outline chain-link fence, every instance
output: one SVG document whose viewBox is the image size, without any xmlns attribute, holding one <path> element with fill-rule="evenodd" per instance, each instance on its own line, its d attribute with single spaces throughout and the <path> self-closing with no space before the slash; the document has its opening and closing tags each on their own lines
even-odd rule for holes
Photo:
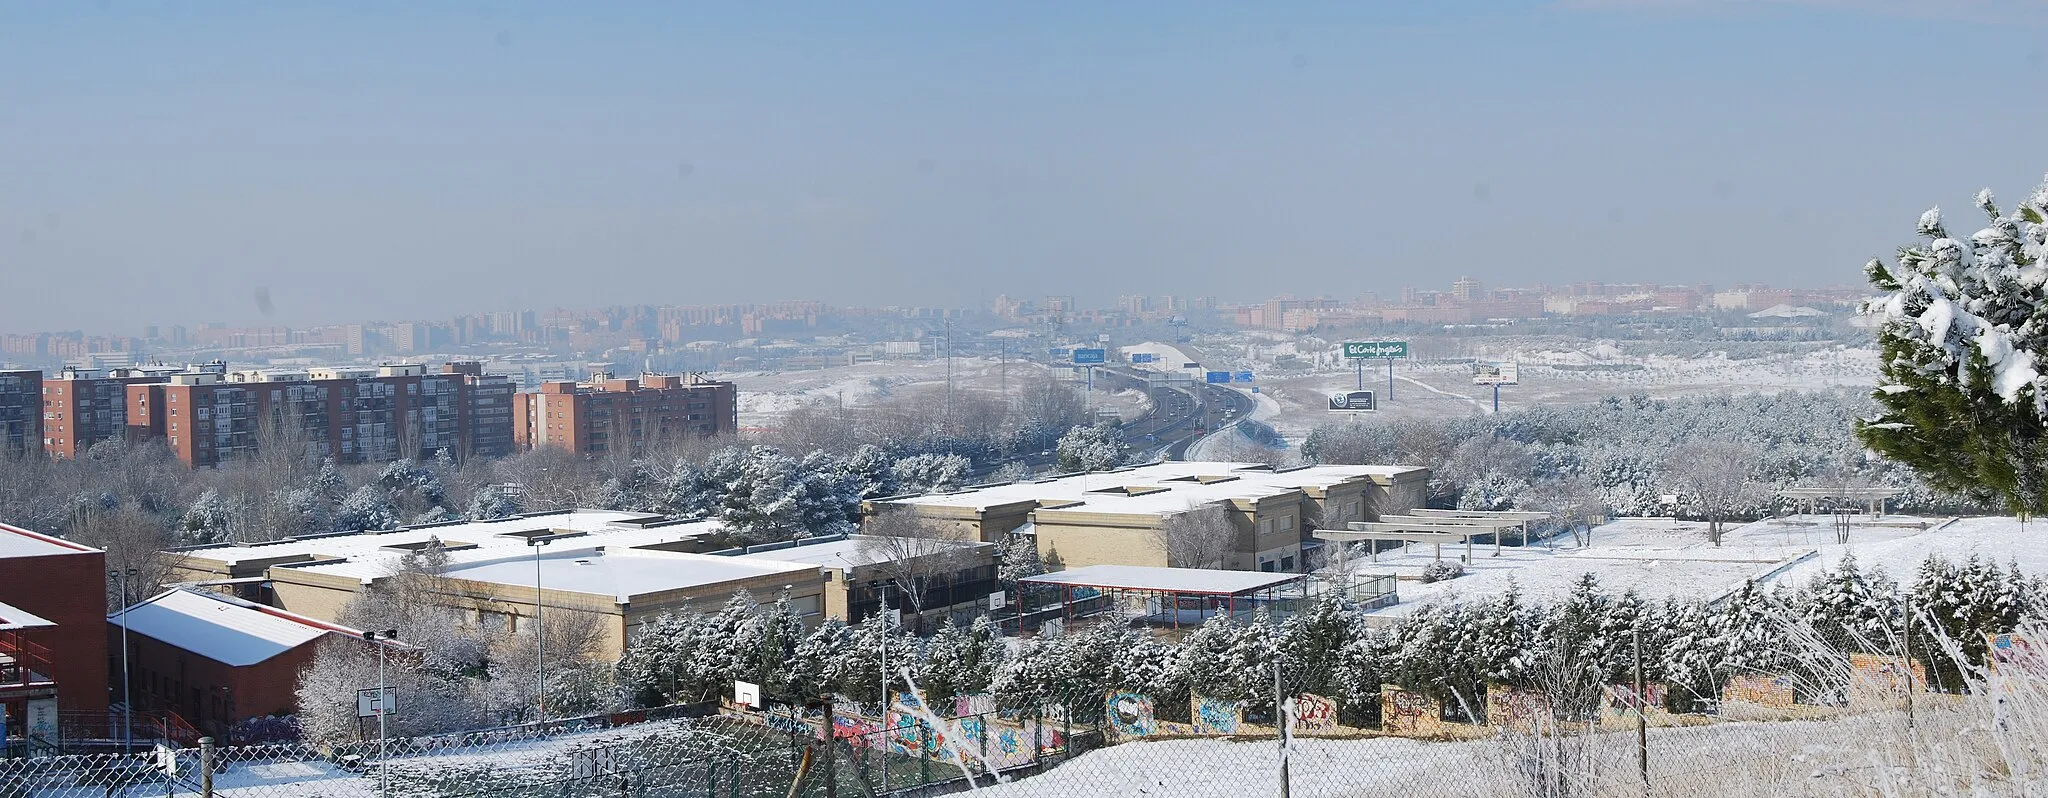
<svg viewBox="0 0 2048 798">
<path fill-rule="evenodd" d="M 1760 675 L 1732 680 L 1713 702 L 1685 705 L 1702 712 L 1678 713 L 1657 689 L 1610 686 L 1596 695 L 1498 686 L 1452 703 L 1389 687 L 1369 714 L 1308 694 L 1287 697 L 1283 736 L 1269 708 L 1196 696 L 1157 705 L 1136 694 L 1075 695 L 1046 706 L 999 709 L 989 697 L 959 697 L 946 712 L 933 712 L 911 695 L 881 707 L 825 702 L 685 718 L 679 708 L 469 733 L 315 748 L 299 744 L 195 749 L 158 743 L 135 753 L 0 759 L 0 798 L 181 795 L 445 798 L 480 797 L 697 796 L 735 798 L 925 795 L 972 789 L 1003 796 L 1136 795 L 1197 798 L 1267 794 L 1288 796 L 1520 796 L 2048 795 L 2048 681 L 2039 672 L 1986 673 L 1961 693 L 1931 693 L 1924 681 L 1889 681 L 1842 694 L 1800 692 L 1786 679 Z"/>
</svg>

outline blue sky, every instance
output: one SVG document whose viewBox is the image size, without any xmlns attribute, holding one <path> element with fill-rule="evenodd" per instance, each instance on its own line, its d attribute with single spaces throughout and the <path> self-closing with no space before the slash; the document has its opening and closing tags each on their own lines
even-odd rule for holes
<svg viewBox="0 0 2048 798">
<path fill-rule="evenodd" d="M 493 308 L 818 299 L 839 303 L 976 305 L 1000 294 L 1072 293 L 1101 303 L 1120 293 L 1352 295 L 1473 275 L 1495 285 L 1584 280 L 1853 284 L 1862 260 L 1905 242 L 1918 212 L 1936 203 L 1960 212 L 1980 186 L 2017 199 L 2048 169 L 2035 147 L 2048 120 L 2029 76 L 2044 69 L 2040 0 L 1575 0 L 1571 2 L 712 4 L 113 3 L 0 4 L 0 330 L 115 329 L 204 320 L 261 324 L 253 288 L 268 287 L 281 324 L 447 316 Z"/>
</svg>

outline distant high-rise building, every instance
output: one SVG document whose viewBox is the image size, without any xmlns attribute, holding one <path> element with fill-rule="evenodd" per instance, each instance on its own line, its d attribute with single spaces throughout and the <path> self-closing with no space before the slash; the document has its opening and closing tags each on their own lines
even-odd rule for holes
<svg viewBox="0 0 2048 798">
<path fill-rule="evenodd" d="M 0 371 L 0 453 L 24 454 L 41 446 L 43 435 L 43 399 L 42 392 L 43 376 L 40 371 Z"/>
<path fill-rule="evenodd" d="M 345 329 L 345 347 L 348 355 L 358 357 L 363 356 L 370 351 L 369 336 L 364 324 L 348 324 Z"/>
<path fill-rule="evenodd" d="M 1452 296 L 1462 303 L 1468 303 L 1485 298 L 1481 282 L 1471 277 L 1461 277 L 1452 283 L 1451 288 Z"/>
<path fill-rule="evenodd" d="M 484 375 L 478 363 L 456 361 L 435 372 L 419 364 L 324 368 L 303 370 L 189 371 L 164 376 L 160 381 L 126 386 L 126 421 L 131 437 L 163 439 L 178 459 L 189 467 L 205 467 L 248 458 L 270 445 L 304 446 L 309 457 L 331 457 L 344 462 L 387 462 L 401 457 L 432 458 L 444 450 L 458 460 L 473 456 L 502 456 L 513 451 L 512 381 L 503 376 Z"/>
<path fill-rule="evenodd" d="M 635 455 L 644 454 L 648 446 L 662 441 L 733 433 L 737 426 L 736 388 L 733 383 L 707 380 L 696 375 L 673 376 L 648 374 L 636 379 L 619 379 L 601 375 L 590 383 L 555 381 L 541 383 L 538 391 L 518 393 L 514 398 L 515 434 L 518 445 L 524 448 L 551 446 L 582 455 L 617 453 Z"/>
<path fill-rule="evenodd" d="M 394 327 L 394 350 L 401 354 L 416 354 L 427 350 L 430 346 L 430 328 L 424 322 L 401 322 Z"/>
</svg>

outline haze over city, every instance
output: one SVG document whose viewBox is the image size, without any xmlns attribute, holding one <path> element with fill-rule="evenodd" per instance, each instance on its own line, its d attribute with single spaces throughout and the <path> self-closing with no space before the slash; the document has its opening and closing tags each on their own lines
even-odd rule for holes
<svg viewBox="0 0 2048 798">
<path fill-rule="evenodd" d="M 2048 795 L 2048 332 L 2048 112 L 2037 99 L 2048 0 L 1520 0 L 1233 3 L 294 3 L 101 0 L 0 6 L 0 798 L 512 798 L 516 796 L 1505 798 Z"/>
<path fill-rule="evenodd" d="M 93 329 L 134 334 L 146 322 L 326 324 L 365 318 L 439 317 L 494 308 L 819 299 L 835 303 L 982 306 L 996 295 L 1073 294 L 1094 305 L 1126 292 L 1268 296 L 1277 278 L 1297 293 L 1347 295 L 1465 273 L 1498 285 L 1591 280 L 1832 285 L 1857 282 L 1860 262 L 1903 241 L 1898 231 L 1934 201 L 1960 208 L 1980 184 L 2017 197 L 2037 169 L 2001 157 L 2048 123 L 2048 110 L 2010 99 L 2002 69 L 1927 43 L 1965 42 L 2014 54 L 2013 68 L 2042 63 L 2035 27 L 2010 24 L 2035 3 L 1628 2 L 1567 2 L 999 9 L 980 4 L 557 7 L 511 3 L 383 7 L 109 2 L 10 6 L 0 21 L 0 276 L 15 288 L 67 273 L 90 281 L 89 301 L 9 289 L 0 300 L 6 330 Z"/>
</svg>

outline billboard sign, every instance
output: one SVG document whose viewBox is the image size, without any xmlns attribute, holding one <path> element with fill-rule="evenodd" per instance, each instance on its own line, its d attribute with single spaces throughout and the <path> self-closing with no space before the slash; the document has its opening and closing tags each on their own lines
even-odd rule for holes
<svg viewBox="0 0 2048 798">
<path fill-rule="evenodd" d="M 1207 371 L 1205 374 L 1205 380 L 1207 384 L 1230 384 L 1233 373 L 1225 371 Z"/>
<path fill-rule="evenodd" d="M 1106 362 L 1106 350 L 1099 348 L 1077 348 L 1072 351 L 1072 362 L 1078 364 L 1101 364 Z"/>
<path fill-rule="evenodd" d="M 1130 358 L 1130 362 L 1135 364 L 1142 363 L 1153 363 L 1157 361 L 1157 355 L 1148 353 L 1133 353 Z"/>
<path fill-rule="evenodd" d="M 1409 341 L 1384 341 L 1348 342 L 1343 344 L 1343 356 L 1347 358 L 1392 359 L 1409 357 Z"/>
<path fill-rule="evenodd" d="M 1240 371 L 1235 373 L 1233 381 L 1237 383 L 1246 384 L 1254 382 L 1254 374 L 1250 371 Z"/>
<path fill-rule="evenodd" d="M 1333 392 L 1329 397 L 1329 407 L 1331 411 L 1349 412 L 1376 411 L 1375 392 L 1370 390 Z"/>
<path fill-rule="evenodd" d="M 1494 363 L 1481 362 L 1473 364 L 1473 385 L 1518 385 L 1518 365 L 1512 362 Z"/>
</svg>

